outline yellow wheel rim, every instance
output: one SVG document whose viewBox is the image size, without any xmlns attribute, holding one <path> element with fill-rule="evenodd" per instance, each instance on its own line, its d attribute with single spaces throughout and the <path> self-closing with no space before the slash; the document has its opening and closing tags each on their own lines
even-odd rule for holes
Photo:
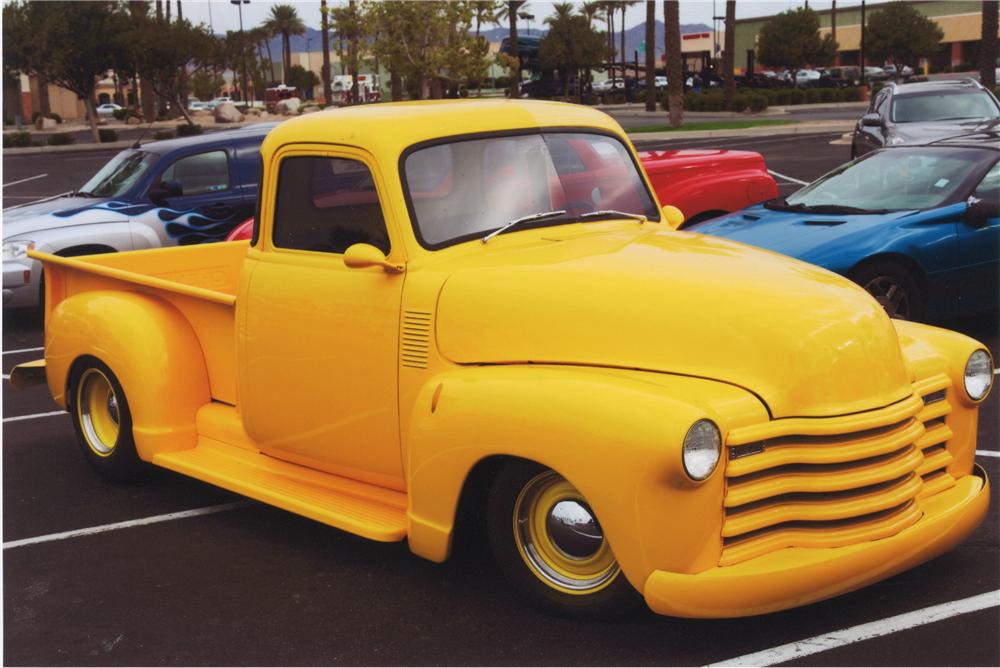
<svg viewBox="0 0 1000 668">
<path fill-rule="evenodd" d="M 577 595 L 591 594 L 609 585 L 620 570 L 596 517 L 581 494 L 566 480 L 554 472 L 548 471 L 533 478 L 523 488 L 515 502 L 513 512 L 515 542 L 519 552 L 532 573 L 546 584 L 562 592 Z"/>
<path fill-rule="evenodd" d="M 81 378 L 77 390 L 77 411 L 84 439 L 91 450 L 98 456 L 106 457 L 111 455 L 116 445 L 120 429 L 119 422 L 120 418 L 118 399 L 110 381 L 104 373 L 97 369 L 88 369 Z"/>
</svg>

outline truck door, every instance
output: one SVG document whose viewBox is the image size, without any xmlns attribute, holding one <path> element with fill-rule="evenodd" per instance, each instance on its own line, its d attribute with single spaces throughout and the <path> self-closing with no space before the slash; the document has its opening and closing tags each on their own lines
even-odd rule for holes
<svg viewBox="0 0 1000 668">
<path fill-rule="evenodd" d="M 380 268 L 349 269 L 342 260 L 345 249 L 360 242 L 375 246 L 398 263 L 403 253 L 392 244 L 387 229 L 387 212 L 370 156 L 359 151 L 293 148 L 278 153 L 276 170 L 269 173 L 262 200 L 263 237 L 250 252 L 245 271 L 245 320 L 238 338 L 240 409 L 247 432 L 268 455 L 334 473 L 397 489 L 404 489 L 398 425 L 397 380 L 398 333 L 403 275 L 388 273 Z"/>
</svg>

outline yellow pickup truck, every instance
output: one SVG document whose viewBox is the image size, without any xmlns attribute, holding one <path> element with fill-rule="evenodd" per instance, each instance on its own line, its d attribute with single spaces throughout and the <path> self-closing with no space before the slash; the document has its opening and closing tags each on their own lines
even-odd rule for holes
<svg viewBox="0 0 1000 668">
<path fill-rule="evenodd" d="M 482 526 L 501 570 L 528 600 L 562 615 L 613 616 L 644 601 L 657 613 L 689 617 L 742 617 L 807 604 L 864 586 L 934 557 L 966 538 L 988 511 L 988 479 L 974 463 L 978 407 L 993 382 L 992 361 L 982 344 L 953 332 L 890 319 L 868 294 L 844 278 L 808 264 L 717 238 L 676 231 L 678 211 L 659 205 L 624 132 L 610 117 L 585 107 L 541 102 L 465 101 L 372 105 L 309 115 L 280 124 L 264 141 L 261 194 L 252 241 L 72 258 L 34 253 L 46 269 L 45 359 L 13 372 L 19 386 L 43 375 L 56 402 L 71 413 L 82 450 L 93 466 L 114 479 L 133 476 L 152 463 L 376 541 L 407 541 L 414 554 L 440 563 L 449 556 L 459 514 Z"/>
</svg>

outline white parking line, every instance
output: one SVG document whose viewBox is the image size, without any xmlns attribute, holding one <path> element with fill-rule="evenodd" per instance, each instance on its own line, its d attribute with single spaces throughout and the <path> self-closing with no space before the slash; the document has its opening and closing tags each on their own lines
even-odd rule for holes
<svg viewBox="0 0 1000 668">
<path fill-rule="evenodd" d="M 780 178 L 795 184 L 804 185 L 809 185 L 809 183 L 777 172 L 769 169 L 768 173 L 775 177 Z"/>
<path fill-rule="evenodd" d="M 996 451 L 984 450 L 976 450 L 976 455 L 978 456 L 991 457 L 996 458 L 1000 457 L 1000 452 Z"/>
<path fill-rule="evenodd" d="M 67 414 L 67 411 L 58 410 L 60 411 L 54 411 L 42 413 L 2 418 L 4 423 L 35 419 L 59 415 Z"/>
<path fill-rule="evenodd" d="M 30 177 L 4 184 L 3 185 L 4 188 L 35 180 L 49 176 L 47 173 Z"/>
<path fill-rule="evenodd" d="M 6 542 L 2 546 L 4 550 L 30 545 L 90 535 L 128 528 L 205 515 L 228 511 L 244 507 L 251 503 L 247 499 L 229 503 L 131 520 L 81 529 L 62 532 Z"/>
<path fill-rule="evenodd" d="M 828 650 L 906 630 L 971 612 L 1000 606 L 1000 589 L 975 596 L 894 616 L 873 622 L 856 626 L 712 664 L 709 666 L 769 666 L 797 659 Z"/>
<path fill-rule="evenodd" d="M 2 354 L 14 354 L 32 352 L 43 351 L 45 347 L 37 347 L 33 348 L 29 348 L 13 350 L 6 350 L 2 351 Z"/>
</svg>

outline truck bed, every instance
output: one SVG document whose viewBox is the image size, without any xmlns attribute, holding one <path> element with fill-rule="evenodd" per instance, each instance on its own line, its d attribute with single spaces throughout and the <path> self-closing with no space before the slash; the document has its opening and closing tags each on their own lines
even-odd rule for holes
<svg viewBox="0 0 1000 668">
<path fill-rule="evenodd" d="M 62 301 L 77 294 L 92 291 L 135 291 L 150 294 L 169 303 L 179 310 L 191 324 L 204 352 L 213 399 L 232 405 L 236 404 L 235 331 L 234 314 L 241 267 L 247 248 L 247 242 L 231 242 L 76 257 L 64 257 L 32 252 L 45 266 L 46 320 Z"/>
</svg>

